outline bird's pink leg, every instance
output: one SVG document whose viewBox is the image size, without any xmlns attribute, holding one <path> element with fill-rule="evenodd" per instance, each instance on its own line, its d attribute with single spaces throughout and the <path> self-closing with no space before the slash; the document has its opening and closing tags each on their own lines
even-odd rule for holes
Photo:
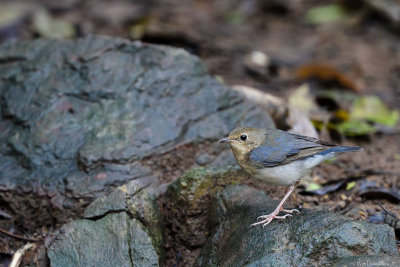
<svg viewBox="0 0 400 267">
<path fill-rule="evenodd" d="M 255 226 L 261 224 L 263 224 L 263 228 L 264 227 L 270 223 L 273 219 L 284 219 L 287 217 L 292 216 L 291 214 L 287 214 L 283 216 L 277 216 L 281 210 L 288 213 L 299 212 L 297 209 L 289 210 L 282 209 L 285 202 L 290 195 L 294 190 L 297 185 L 298 185 L 299 181 L 297 181 L 292 185 L 291 185 L 288 191 L 275 210 L 271 214 L 259 216 L 257 220 L 261 219 L 265 219 L 263 220 L 255 223 L 250 226 Z"/>
</svg>

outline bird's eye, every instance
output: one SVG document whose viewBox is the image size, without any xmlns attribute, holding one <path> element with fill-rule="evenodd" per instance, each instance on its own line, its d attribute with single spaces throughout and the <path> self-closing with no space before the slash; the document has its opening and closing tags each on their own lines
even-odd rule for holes
<svg viewBox="0 0 400 267">
<path fill-rule="evenodd" d="M 241 140 L 243 141 L 247 140 L 247 135 L 246 134 L 242 134 L 240 137 Z"/>
</svg>

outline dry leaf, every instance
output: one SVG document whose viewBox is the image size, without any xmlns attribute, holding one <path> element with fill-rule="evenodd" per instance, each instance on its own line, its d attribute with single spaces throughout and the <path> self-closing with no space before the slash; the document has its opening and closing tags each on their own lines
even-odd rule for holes
<svg viewBox="0 0 400 267">
<path fill-rule="evenodd" d="M 350 77 L 334 67 L 328 64 L 316 63 L 311 63 L 300 66 L 296 71 L 296 78 L 302 80 L 314 78 L 318 79 L 325 82 L 331 82 L 335 81 L 345 88 L 351 89 L 356 92 L 361 92 L 362 90 L 361 86 L 354 82 Z"/>
</svg>

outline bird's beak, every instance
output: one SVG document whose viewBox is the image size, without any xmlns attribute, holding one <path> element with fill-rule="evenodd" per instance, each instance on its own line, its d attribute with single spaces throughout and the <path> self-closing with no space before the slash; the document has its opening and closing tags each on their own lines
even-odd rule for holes
<svg viewBox="0 0 400 267">
<path fill-rule="evenodd" d="M 221 143 L 229 143 L 232 141 L 227 137 L 225 138 L 224 138 L 218 141 Z"/>
</svg>

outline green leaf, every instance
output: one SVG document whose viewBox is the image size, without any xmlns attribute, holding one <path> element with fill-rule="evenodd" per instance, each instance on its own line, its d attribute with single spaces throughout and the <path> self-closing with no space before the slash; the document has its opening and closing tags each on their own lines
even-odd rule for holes
<svg viewBox="0 0 400 267">
<path fill-rule="evenodd" d="M 141 39 L 145 34 L 147 30 L 153 19 L 153 17 L 151 16 L 145 16 L 140 19 L 133 25 L 130 27 L 129 36 L 134 39 Z"/>
<path fill-rule="evenodd" d="M 362 121 L 354 120 L 348 120 L 350 121 L 343 122 L 334 126 L 341 134 L 349 136 L 367 135 L 376 132 L 376 128 L 372 126 L 366 122 Z"/>
<path fill-rule="evenodd" d="M 311 191 L 317 190 L 322 188 L 321 185 L 317 184 L 313 182 L 312 182 L 308 184 L 305 190 L 306 191 L 308 192 Z"/>
<path fill-rule="evenodd" d="M 374 96 L 364 96 L 359 98 L 354 102 L 353 107 L 350 114 L 350 118 L 356 120 L 365 120 L 381 124 L 385 126 L 392 127 L 396 125 L 399 118 L 399 113 L 396 111 L 392 111 L 387 108 L 378 97 Z"/>
<path fill-rule="evenodd" d="M 356 183 L 354 180 L 353 182 L 351 182 L 347 183 L 346 188 L 346 190 L 350 190 L 355 187 Z"/>
<path fill-rule="evenodd" d="M 240 25 L 244 23 L 246 20 L 246 16 L 244 13 L 237 11 L 233 10 L 233 11 L 228 12 L 225 17 L 225 19 L 228 23 L 236 25 Z"/>
<path fill-rule="evenodd" d="M 34 16 L 33 20 L 33 24 L 35 29 L 41 36 L 51 38 L 70 38 L 75 36 L 75 29 L 73 25 L 69 22 L 53 18 L 48 12 L 44 11 L 38 11 Z"/>
<path fill-rule="evenodd" d="M 336 4 L 332 4 L 328 5 L 322 6 L 312 8 L 306 12 L 306 20 L 310 23 L 314 24 L 318 24 L 336 21 L 342 20 L 346 15 L 346 11 L 342 6 Z"/>
</svg>

